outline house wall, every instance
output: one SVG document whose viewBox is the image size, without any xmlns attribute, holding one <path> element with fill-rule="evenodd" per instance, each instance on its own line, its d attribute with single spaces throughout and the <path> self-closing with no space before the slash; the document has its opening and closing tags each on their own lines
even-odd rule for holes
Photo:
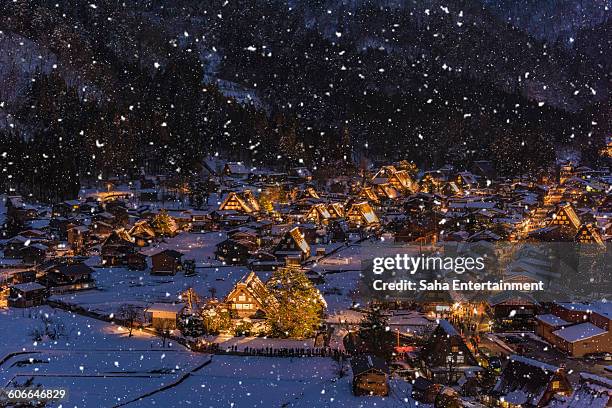
<svg viewBox="0 0 612 408">
<path fill-rule="evenodd" d="M 605 352 L 612 352 L 612 331 L 604 334 L 579 341 L 571 343 L 557 337 L 553 337 L 550 342 L 556 346 L 557 348 L 573 357 L 583 357 L 589 354 Z"/>
<path fill-rule="evenodd" d="M 227 302 L 230 303 L 230 307 L 233 312 L 238 314 L 241 317 L 247 317 L 252 315 L 256 313 L 257 311 L 262 309 L 262 305 L 245 289 L 239 289 L 232 297 L 227 299 Z"/>
<path fill-rule="evenodd" d="M 173 330 L 177 328 L 176 316 L 172 318 L 162 317 L 158 317 L 154 314 L 151 320 L 152 326 L 157 329 L 164 329 Z"/>
<path fill-rule="evenodd" d="M 540 321 L 537 322 L 536 330 L 536 334 L 541 337 L 545 340 L 550 343 L 554 342 L 556 338 L 557 337 L 551 333 L 557 329 L 557 328 L 551 326 Z"/>
<path fill-rule="evenodd" d="M 155 273 L 167 273 L 176 274 L 178 268 L 178 264 L 174 258 L 167 256 L 163 255 L 161 256 L 156 256 L 152 257 L 152 261 L 153 265 L 152 271 Z"/>
<path fill-rule="evenodd" d="M 389 391 L 386 374 L 370 371 L 356 376 L 353 380 L 353 391 L 355 395 L 368 395 L 387 396 Z"/>
</svg>

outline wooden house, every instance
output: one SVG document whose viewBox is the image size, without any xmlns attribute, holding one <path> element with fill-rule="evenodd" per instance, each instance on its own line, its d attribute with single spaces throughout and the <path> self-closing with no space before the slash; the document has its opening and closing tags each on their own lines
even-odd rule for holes
<svg viewBox="0 0 612 408">
<path fill-rule="evenodd" d="M 93 269 L 83 263 L 75 263 L 73 264 L 61 264 L 53 267 L 48 270 L 45 278 L 49 287 L 51 287 L 53 292 L 62 293 L 60 292 L 79 290 L 91 289 L 96 287 L 95 281 L 92 276 Z"/>
<path fill-rule="evenodd" d="M 17 236 L 10 238 L 6 243 L 4 247 L 3 256 L 10 259 L 16 259 L 21 258 L 22 254 L 21 250 L 26 247 L 26 243 L 30 244 L 31 240 L 18 234 Z"/>
<path fill-rule="evenodd" d="M 586 223 L 581 225 L 578 230 L 575 236 L 575 241 L 584 244 L 593 244 L 600 247 L 605 247 L 605 244 L 602 235 L 597 227 L 590 223 Z"/>
<path fill-rule="evenodd" d="M 434 331 L 419 355 L 423 371 L 428 378 L 439 383 L 453 384 L 463 375 L 466 370 L 471 370 L 478 369 L 478 363 L 465 343 L 462 337 L 448 320 L 440 320 L 438 326 Z"/>
<path fill-rule="evenodd" d="M 107 222 L 97 221 L 99 222 L 94 222 L 91 226 L 90 232 L 98 237 L 107 237 L 114 231 L 114 227 L 110 224 L 106 223 Z"/>
<path fill-rule="evenodd" d="M 43 304 L 48 294 L 47 288 L 44 286 L 36 282 L 29 282 L 27 283 L 15 284 L 9 287 L 9 291 L 8 304 L 10 307 L 23 308 L 37 306 Z"/>
<path fill-rule="evenodd" d="M 173 250 L 167 249 L 151 256 L 152 260 L 152 265 L 151 274 L 160 275 L 175 275 L 178 271 L 182 270 L 182 261 L 181 261 L 183 254 L 180 252 Z"/>
<path fill-rule="evenodd" d="M 24 264 L 38 264 L 43 263 L 49 251 L 49 247 L 41 243 L 37 243 L 26 246 L 20 250 L 22 260 Z"/>
<path fill-rule="evenodd" d="M 114 215 L 110 213 L 105 211 L 100 213 L 95 214 L 92 218 L 92 222 L 94 223 L 98 222 L 102 222 L 106 223 L 110 225 L 114 225 L 115 220 L 115 216 Z"/>
<path fill-rule="evenodd" d="M 72 218 L 57 217 L 50 220 L 49 228 L 58 235 L 61 240 L 67 240 L 68 232 L 71 228 L 83 224 L 79 220 Z"/>
<path fill-rule="evenodd" d="M 143 220 L 136 222 L 132 228 L 130 229 L 129 234 L 134 240 L 137 246 L 142 247 L 147 246 L 155 239 L 156 235 L 154 229 L 150 225 L 148 221 Z"/>
<path fill-rule="evenodd" d="M 554 405 L 564 408 L 582 408 L 586 407 L 595 408 L 608 408 L 612 407 L 612 379 L 598 376 L 588 373 L 581 373 L 578 385 L 570 397 L 566 399 L 562 405 Z M 611 148 L 611 158 L 612 156 L 612 145 Z"/>
<path fill-rule="evenodd" d="M 236 178 L 245 179 L 250 176 L 251 172 L 243 163 L 239 162 L 229 162 L 225 164 L 221 174 L 228 176 Z"/>
<path fill-rule="evenodd" d="M 46 238 L 46 233 L 43 231 L 36 229 L 29 229 L 22 231 L 18 234 L 20 235 L 27 238 L 41 240 Z"/>
<path fill-rule="evenodd" d="M 128 265 L 128 256 L 137 252 L 137 248 L 132 238 L 127 231 L 123 229 L 114 230 L 106 239 L 103 243 L 101 249 L 102 264 L 106 266 L 123 266 Z"/>
<path fill-rule="evenodd" d="M 270 301 L 272 300 L 268 291 L 265 285 L 254 272 L 250 272 L 240 280 L 226 297 L 224 302 L 233 315 L 242 318 L 246 317 L 253 318 L 260 318 L 265 317 L 267 308 L 271 306 Z"/>
<path fill-rule="evenodd" d="M 311 254 L 311 249 L 299 227 L 294 227 L 285 234 L 277 245 L 274 251 L 274 255 L 280 258 L 293 257 L 297 257 L 302 260 L 309 258 Z"/>
<path fill-rule="evenodd" d="M 371 227 L 378 226 L 381 222 L 371 206 L 368 202 L 353 203 L 347 213 L 350 228 Z"/>
<path fill-rule="evenodd" d="M 145 309 L 145 315 L 147 315 L 150 320 L 152 327 L 158 330 L 173 330 L 177 328 L 177 324 L 178 318 L 185 307 L 185 304 L 179 303 L 180 304 L 170 303 L 154 303 Z"/>
<path fill-rule="evenodd" d="M 78 212 L 81 203 L 77 200 L 70 200 L 54 204 L 52 207 L 52 213 L 53 217 L 70 217 L 73 213 Z"/>
<path fill-rule="evenodd" d="M 407 170 L 398 170 L 393 164 L 388 166 L 384 166 L 372 177 L 371 182 L 374 184 L 388 184 L 398 191 L 403 193 L 407 193 L 417 190 L 417 184 L 412 179 Z"/>
<path fill-rule="evenodd" d="M 333 202 L 335 203 L 331 203 L 327 206 L 331 219 L 335 219 L 342 218 L 346 215 L 345 214 L 344 208 L 342 204 L 337 202 Z"/>
<path fill-rule="evenodd" d="M 358 193 L 358 198 L 364 200 L 372 202 L 377 203 L 379 202 L 379 198 L 377 194 L 374 191 L 372 187 L 365 187 Z"/>
<path fill-rule="evenodd" d="M 473 188 L 478 186 L 478 177 L 470 172 L 460 172 L 455 175 L 454 181 L 459 188 L 464 189 L 468 189 Z"/>
<path fill-rule="evenodd" d="M 413 399 L 419 402 L 427 404 L 433 404 L 436 396 L 442 386 L 434 383 L 426 378 L 422 376 L 418 376 L 414 381 L 412 388 L 411 394 Z"/>
<path fill-rule="evenodd" d="M 389 393 L 389 369 L 385 360 L 379 357 L 367 354 L 368 355 L 359 355 L 351 358 L 352 377 L 352 386 L 353 394 L 357 396 L 367 395 L 378 396 L 387 396 Z"/>
<path fill-rule="evenodd" d="M 404 192 L 415 191 L 417 186 L 410 176 L 408 172 L 404 170 L 400 170 L 393 173 L 388 179 L 388 181 L 396 190 Z"/>
<path fill-rule="evenodd" d="M 533 318 L 536 315 L 540 305 L 530 294 L 521 292 L 501 292 L 490 296 L 487 302 L 492 314 L 496 319 L 517 321 L 521 319 Z M 505 281 L 511 282 L 516 281 L 521 281 L 525 282 L 525 279 L 518 279 L 513 280 L 517 275 L 506 278 Z M 530 276 L 528 282 L 535 282 Z"/>
<path fill-rule="evenodd" d="M 552 219 L 549 224 L 551 226 L 559 226 L 563 230 L 568 230 L 575 234 L 577 233 L 582 223 L 580 219 L 574 209 L 570 203 L 561 203 L 558 207 Z"/>
<path fill-rule="evenodd" d="M 219 211 L 235 211 L 241 213 L 245 213 L 249 214 L 259 212 L 260 210 L 260 206 L 252 192 L 250 190 L 246 190 L 241 193 L 235 192 L 230 192 L 222 203 L 219 207 Z"/>
<path fill-rule="evenodd" d="M 375 194 L 379 197 L 379 199 L 385 203 L 388 203 L 396 199 L 400 196 L 400 192 L 390 183 L 382 183 L 374 186 L 373 190 Z"/>
<path fill-rule="evenodd" d="M 568 395 L 572 392 L 571 385 L 563 369 L 540 361 L 516 355 L 512 355 L 508 361 L 489 396 L 485 397 L 486 402 L 511 408 L 517 407 L 532 408 L 546 406 L 552 399 L 555 394 Z"/>
<path fill-rule="evenodd" d="M 246 264 L 252 253 L 256 251 L 258 247 L 257 244 L 245 239 L 240 239 L 230 238 L 217 244 L 215 252 L 216 259 L 220 260 L 228 264 L 234 265 L 239 264 Z"/>
<path fill-rule="evenodd" d="M 38 215 L 36 208 L 23 202 L 23 198 L 20 196 L 7 196 L 6 201 L 7 216 L 7 220 L 19 225 L 25 223 L 26 221 L 35 219 Z"/>
<path fill-rule="evenodd" d="M 306 220 L 313 222 L 320 225 L 326 225 L 332 217 L 326 205 L 322 203 L 318 203 L 311 206 L 310 210 L 306 214 Z"/>
<path fill-rule="evenodd" d="M 75 251 L 78 252 L 83 249 L 88 241 L 90 232 L 89 228 L 85 226 L 76 226 L 71 228 L 67 232 L 67 238 L 68 242 Z"/>
<path fill-rule="evenodd" d="M 344 242 L 348 240 L 349 236 L 349 229 L 348 225 L 345 220 L 339 219 L 332 221 L 328 228 L 329 237 L 330 241 L 335 242 Z"/>
</svg>

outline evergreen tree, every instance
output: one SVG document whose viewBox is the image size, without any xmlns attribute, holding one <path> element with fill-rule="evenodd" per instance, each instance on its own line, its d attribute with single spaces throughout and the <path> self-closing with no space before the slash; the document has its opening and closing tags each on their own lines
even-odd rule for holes
<svg viewBox="0 0 612 408">
<path fill-rule="evenodd" d="M 154 218 L 150 225 L 155 229 L 156 233 L 162 236 L 174 236 L 176 232 L 177 228 L 176 223 L 172 217 L 168 214 L 166 210 L 162 209 Z"/>
<path fill-rule="evenodd" d="M 360 323 L 359 336 L 364 351 L 381 357 L 389 361 L 393 353 L 394 341 L 394 335 L 389 329 L 387 318 L 381 312 L 380 308 L 373 306 L 366 312 L 366 318 Z"/>
<path fill-rule="evenodd" d="M 321 323 L 324 311 L 326 306 L 320 293 L 302 271 L 295 268 L 278 268 L 267 283 L 268 290 L 271 296 L 267 299 L 269 328 L 272 335 L 285 338 L 309 338 L 315 335 Z"/>
</svg>

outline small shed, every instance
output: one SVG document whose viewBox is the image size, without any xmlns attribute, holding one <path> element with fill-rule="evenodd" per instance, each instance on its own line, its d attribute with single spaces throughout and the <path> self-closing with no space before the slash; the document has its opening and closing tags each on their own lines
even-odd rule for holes
<svg viewBox="0 0 612 408">
<path fill-rule="evenodd" d="M 389 393 L 389 386 L 388 382 L 389 374 L 389 369 L 387 364 L 384 359 L 373 355 L 358 355 L 351 359 L 351 364 L 353 375 L 352 387 L 354 395 L 358 396 L 363 395 L 368 395 L 387 396 Z"/>
<path fill-rule="evenodd" d="M 152 327 L 159 330 L 174 330 L 177 326 L 177 320 L 180 314 L 185 307 L 185 304 L 179 303 L 180 304 L 170 303 L 154 303 L 146 309 L 146 313 L 150 318 Z"/>
</svg>

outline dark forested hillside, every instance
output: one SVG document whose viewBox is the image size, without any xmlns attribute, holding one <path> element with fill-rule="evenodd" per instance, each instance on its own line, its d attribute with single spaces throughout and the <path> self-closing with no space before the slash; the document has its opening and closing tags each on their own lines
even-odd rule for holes
<svg viewBox="0 0 612 408">
<path fill-rule="evenodd" d="M 494 157 L 502 174 L 518 174 L 554 161 L 556 145 L 569 144 L 594 152 L 610 130 L 609 62 L 602 54 L 572 50 L 537 39 L 503 21 L 477 1 L 365 1 L 345 3 L 334 1 L 260 1 L 203 2 L 162 0 L 126 2 L 109 0 L 90 2 L 71 0 L 0 1 L 0 44 L 4 55 L 0 75 L 0 162 L 4 175 L 0 188 L 19 188 L 46 200 L 74 195 L 80 179 L 154 171 L 189 178 L 206 154 L 220 153 L 256 165 L 260 163 L 290 165 L 301 161 L 322 167 L 342 160 L 355 163 L 384 156 L 391 158 L 408 157 L 426 167 L 448 162 L 463 164 L 482 157 Z M 583 33 L 606 41 L 607 28 Z M 48 175 L 44 184 L 36 174 Z"/>
</svg>

